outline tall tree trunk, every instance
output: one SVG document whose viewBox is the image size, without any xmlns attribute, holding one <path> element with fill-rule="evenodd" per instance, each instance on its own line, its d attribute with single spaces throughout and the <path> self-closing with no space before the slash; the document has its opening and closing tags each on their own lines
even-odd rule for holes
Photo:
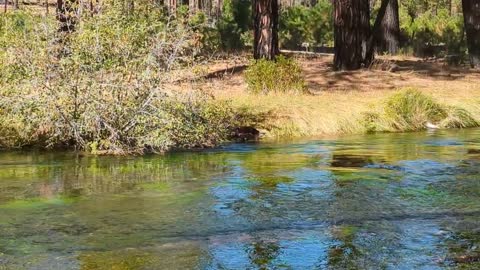
<svg viewBox="0 0 480 270">
<path fill-rule="evenodd" d="M 175 16 L 176 15 L 177 5 L 177 0 L 166 0 L 167 2 L 168 7 L 168 11 L 171 16 Z"/>
<path fill-rule="evenodd" d="M 381 34 L 379 37 L 379 49 L 384 52 L 394 55 L 398 53 L 399 46 L 400 32 L 399 15 L 399 11 L 398 0 L 389 0 L 386 10 L 385 14 L 381 22 Z"/>
<path fill-rule="evenodd" d="M 471 66 L 475 68 L 480 68 L 480 0 L 462 0 L 465 28 L 467 39 L 468 48 Z"/>
<path fill-rule="evenodd" d="M 270 60 L 274 60 L 279 51 L 278 44 L 278 0 L 253 0 L 254 33 L 254 58 L 259 59 L 264 58 Z"/>
<path fill-rule="evenodd" d="M 370 34 L 370 15 L 369 0 L 334 0 L 334 49 L 335 53 L 334 60 L 334 66 L 336 70 L 355 70 L 369 65 L 373 58 L 367 59 L 367 45 Z"/>
<path fill-rule="evenodd" d="M 215 16 L 215 17 L 218 21 L 222 16 L 223 8 L 223 1 L 221 0 L 211 0 L 213 1 L 212 5 L 214 10 Z"/>
<path fill-rule="evenodd" d="M 190 14 L 194 14 L 198 11 L 199 7 L 199 0 L 189 0 L 189 12 Z"/>
</svg>

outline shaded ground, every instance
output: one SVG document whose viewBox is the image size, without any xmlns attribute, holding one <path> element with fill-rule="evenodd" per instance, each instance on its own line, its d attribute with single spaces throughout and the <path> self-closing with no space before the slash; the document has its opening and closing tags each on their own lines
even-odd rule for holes
<svg viewBox="0 0 480 270">
<path fill-rule="evenodd" d="M 324 91 L 349 91 L 353 90 L 364 91 L 395 89 L 407 87 L 424 88 L 449 88 L 452 90 L 463 88 L 476 87 L 475 82 L 480 80 L 480 72 L 464 67 L 452 67 L 447 65 L 441 61 L 425 60 L 411 57 L 383 58 L 378 59 L 372 70 L 351 71 L 337 72 L 333 71 L 331 66 L 332 60 L 332 56 L 320 56 L 322 57 L 310 58 L 302 57 L 298 59 L 304 71 L 305 77 L 310 91 L 317 94 Z M 223 80 L 210 82 L 218 86 L 223 85 L 223 87 L 214 87 L 220 91 L 244 91 L 246 88 L 243 78 L 243 72 L 247 66 L 248 62 L 244 60 L 243 62 L 237 60 L 236 63 L 220 62 L 214 65 L 209 68 L 210 72 L 206 77 L 208 79 L 214 79 L 223 78 Z"/>
<path fill-rule="evenodd" d="M 393 89 L 405 87 L 415 87 L 419 88 L 432 87 L 443 87 L 447 84 L 458 86 L 458 82 L 469 84 L 474 80 L 480 79 L 480 73 L 472 70 L 461 67 L 450 67 L 441 62 L 427 61 L 415 58 L 397 59 L 379 59 L 374 66 L 373 70 L 356 71 L 346 72 L 333 72 L 331 69 L 331 57 L 327 57 L 311 61 L 302 61 L 302 65 L 305 71 L 306 78 L 312 91 L 333 90 L 363 90 L 361 91 L 376 90 Z"/>
</svg>

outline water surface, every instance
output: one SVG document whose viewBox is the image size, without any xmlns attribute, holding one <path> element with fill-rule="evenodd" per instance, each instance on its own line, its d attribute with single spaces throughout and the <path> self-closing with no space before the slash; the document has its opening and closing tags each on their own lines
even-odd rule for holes
<svg viewBox="0 0 480 270">
<path fill-rule="evenodd" d="M 71 153 L 0 153 L 0 269 L 444 269 L 480 269 L 480 129 L 402 134 L 382 134 L 286 143 L 236 144 L 209 151 L 140 157 L 97 157 L 81 156 Z"/>
</svg>

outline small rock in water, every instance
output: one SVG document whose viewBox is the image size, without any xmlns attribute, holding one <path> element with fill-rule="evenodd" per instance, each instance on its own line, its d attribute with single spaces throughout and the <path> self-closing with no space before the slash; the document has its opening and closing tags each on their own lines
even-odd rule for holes
<svg viewBox="0 0 480 270">
<path fill-rule="evenodd" d="M 461 264 L 479 262 L 480 260 L 480 254 L 466 254 L 458 256 L 457 256 L 453 258 L 453 260 L 455 263 L 459 263 Z"/>
<path fill-rule="evenodd" d="M 257 141 L 260 137 L 260 132 L 256 129 L 252 127 L 238 127 L 232 132 L 232 136 L 235 140 L 240 141 Z"/>
<path fill-rule="evenodd" d="M 431 123 L 429 122 L 427 122 L 426 125 L 427 128 L 430 129 L 439 129 L 439 126 Z"/>
<path fill-rule="evenodd" d="M 435 232 L 434 235 L 438 236 L 445 235 L 449 232 L 443 230 L 439 230 Z"/>
</svg>

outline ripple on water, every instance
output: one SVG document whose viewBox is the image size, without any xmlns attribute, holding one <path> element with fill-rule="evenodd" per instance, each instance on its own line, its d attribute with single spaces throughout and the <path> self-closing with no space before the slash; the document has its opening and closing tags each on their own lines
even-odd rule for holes
<svg viewBox="0 0 480 270">
<path fill-rule="evenodd" d="M 0 153 L 0 269 L 291 269 L 395 269 L 480 268 L 480 130 L 471 130 L 400 134 L 379 134 L 323 140 L 273 143 L 235 144 L 203 152 L 177 153 L 160 156 L 122 158 L 102 157 L 81 157 L 67 153 Z"/>
</svg>

